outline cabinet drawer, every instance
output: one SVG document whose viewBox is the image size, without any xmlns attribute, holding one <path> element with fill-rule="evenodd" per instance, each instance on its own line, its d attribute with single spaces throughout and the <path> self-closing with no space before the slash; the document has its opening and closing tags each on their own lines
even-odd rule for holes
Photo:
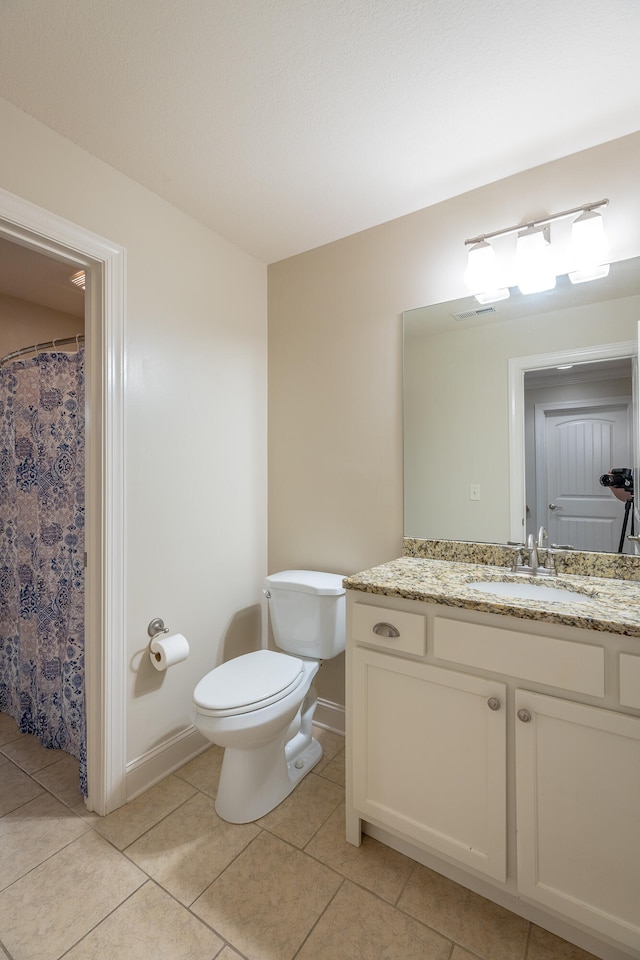
<svg viewBox="0 0 640 960">
<path fill-rule="evenodd" d="M 352 633 L 355 644 L 364 644 L 393 652 L 424 656 L 426 649 L 426 620 L 424 616 L 377 606 L 355 603 L 352 609 Z M 384 633 L 393 633 L 395 628 L 399 636 L 385 636 Z"/>
<path fill-rule="evenodd" d="M 621 705 L 640 709 L 640 656 L 620 653 L 620 701 Z"/>
<path fill-rule="evenodd" d="M 555 687 L 600 697 L 604 697 L 604 648 L 550 637 L 540 636 L 444 618 L 436 617 L 434 621 L 434 655 L 445 660 Z"/>
</svg>

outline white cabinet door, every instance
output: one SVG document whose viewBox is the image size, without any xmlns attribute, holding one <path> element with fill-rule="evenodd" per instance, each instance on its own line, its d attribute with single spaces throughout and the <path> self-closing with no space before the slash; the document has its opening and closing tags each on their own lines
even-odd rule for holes
<svg viewBox="0 0 640 960">
<path fill-rule="evenodd" d="M 640 946 L 640 719 L 593 707 L 519 690 L 516 694 L 516 767 L 518 887 L 523 895 L 638 950 Z"/>
<path fill-rule="evenodd" d="M 354 807 L 360 816 L 412 839 L 500 881 L 506 880 L 506 720 L 504 684 L 386 655 L 358 647 L 353 651 L 352 686 Z"/>
</svg>

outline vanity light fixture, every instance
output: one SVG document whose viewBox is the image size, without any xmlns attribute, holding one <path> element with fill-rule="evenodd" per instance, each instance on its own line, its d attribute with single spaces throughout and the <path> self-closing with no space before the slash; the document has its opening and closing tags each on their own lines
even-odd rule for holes
<svg viewBox="0 0 640 960">
<path fill-rule="evenodd" d="M 596 210 L 590 209 L 585 211 L 573 222 L 569 247 L 569 257 L 571 266 L 575 268 L 570 270 L 568 275 L 571 283 L 579 283 L 608 276 L 609 270 L 609 245 L 605 234 L 602 216 Z"/>
<path fill-rule="evenodd" d="M 475 293 L 476 298 L 482 305 L 508 298 L 510 292 L 499 279 L 497 258 L 494 248 L 485 240 L 481 240 L 469 248 L 467 269 L 464 278 L 465 285 Z"/>
<path fill-rule="evenodd" d="M 573 221 L 568 252 L 568 276 L 573 284 L 607 276 L 609 271 L 608 248 L 601 213 L 596 211 L 610 203 L 607 198 L 532 221 L 465 240 L 465 246 L 469 247 L 467 268 L 464 278 L 465 284 L 479 302 L 484 304 L 508 298 L 510 285 L 517 285 L 523 294 L 546 291 L 555 287 L 557 273 L 554 263 L 554 250 L 551 243 L 551 224 L 559 220 L 580 215 Z M 506 281 L 506 267 L 501 265 L 495 251 L 489 241 L 517 233 L 513 283 Z"/>
<path fill-rule="evenodd" d="M 542 226 L 530 226 L 518 233 L 516 244 L 515 265 L 515 280 L 522 294 L 526 294 L 542 292 L 553 289 L 556 284 L 556 276 L 551 256 L 551 250 L 548 225 Z"/>
</svg>

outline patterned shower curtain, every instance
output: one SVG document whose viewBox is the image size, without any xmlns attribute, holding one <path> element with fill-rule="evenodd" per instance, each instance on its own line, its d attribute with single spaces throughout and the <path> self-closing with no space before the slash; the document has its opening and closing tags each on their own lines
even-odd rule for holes
<svg viewBox="0 0 640 960">
<path fill-rule="evenodd" d="M 11 714 L 22 732 L 36 735 L 44 747 L 61 748 L 80 760 L 80 787 L 86 796 L 86 751 L 84 685 L 84 350 L 75 354 L 43 353 L 31 359 L 14 361 L 0 369 L 0 710 Z"/>
</svg>

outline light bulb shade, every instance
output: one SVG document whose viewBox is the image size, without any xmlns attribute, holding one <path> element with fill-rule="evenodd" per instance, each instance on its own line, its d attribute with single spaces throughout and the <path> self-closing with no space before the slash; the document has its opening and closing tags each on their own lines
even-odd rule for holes
<svg viewBox="0 0 640 960">
<path fill-rule="evenodd" d="M 498 280 L 498 270 L 495 252 L 489 243 L 485 241 L 480 241 L 469 248 L 467 267 L 463 280 L 466 286 L 474 294 L 488 290 L 495 290 L 501 286 Z"/>
<path fill-rule="evenodd" d="M 567 274 L 572 284 L 577 284 L 603 278 L 609 275 L 610 267 L 608 263 L 599 265 L 589 268 L 585 268 L 571 271 Z"/>
<path fill-rule="evenodd" d="M 527 294 L 546 291 L 554 288 L 556 283 L 556 276 L 551 254 L 551 249 L 543 227 L 530 227 L 518 234 L 516 246 L 515 264 L 516 280 L 518 287 L 523 294 Z"/>
<path fill-rule="evenodd" d="M 609 263 L 609 246 L 604 229 L 603 220 L 601 214 L 593 210 L 586 210 L 572 224 L 569 252 L 570 265 L 572 270 L 588 279 L 595 279 L 603 275 L 596 272 L 592 277 L 587 275 L 596 268 L 601 267 Z"/>
<path fill-rule="evenodd" d="M 510 292 L 508 288 L 504 287 L 496 290 L 490 291 L 479 292 L 474 295 L 476 300 L 481 304 L 484 305 L 510 298 Z"/>
</svg>

